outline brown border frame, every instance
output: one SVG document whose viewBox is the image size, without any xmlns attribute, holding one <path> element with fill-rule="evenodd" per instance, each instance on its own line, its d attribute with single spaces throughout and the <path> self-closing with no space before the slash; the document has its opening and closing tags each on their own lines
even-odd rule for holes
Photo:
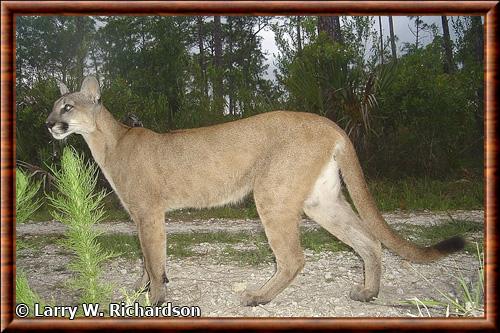
<svg viewBox="0 0 500 333">
<path fill-rule="evenodd" d="M 302 330 L 310 329 L 321 330 L 344 329 L 381 330 L 388 331 L 406 329 L 419 331 L 441 329 L 457 331 L 480 330 L 494 331 L 498 330 L 496 295 L 497 261 L 496 222 L 497 212 L 495 196 L 497 177 L 496 172 L 498 147 L 495 135 L 497 119 L 496 109 L 498 45 L 496 32 L 498 9 L 498 1 L 341 1 L 132 1 L 128 2 L 120 1 L 97 2 L 87 1 L 3 1 L 1 5 L 1 206 L 1 330 L 17 331 L 34 330 L 127 330 L 145 329 L 150 330 L 237 330 L 244 328 L 255 330 Z M 71 321 L 64 319 L 18 319 L 13 317 L 13 296 L 15 264 L 14 241 L 15 236 L 14 219 L 15 125 L 14 100 L 15 96 L 14 45 L 15 15 L 51 14 L 78 15 L 124 15 L 128 14 L 151 15 L 211 15 L 215 14 L 234 15 L 246 14 L 255 15 L 320 15 L 327 13 L 349 15 L 402 15 L 416 13 L 427 15 L 485 15 L 485 91 L 486 111 L 485 120 L 486 238 L 486 313 L 485 318 L 458 319 L 398 318 L 324 318 L 320 319 L 312 318 L 257 318 L 141 319 L 78 319 Z"/>
</svg>

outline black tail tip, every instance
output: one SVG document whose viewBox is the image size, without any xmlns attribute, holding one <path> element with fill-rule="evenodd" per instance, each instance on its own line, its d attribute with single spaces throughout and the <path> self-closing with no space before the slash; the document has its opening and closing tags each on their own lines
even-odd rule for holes
<svg viewBox="0 0 500 333">
<path fill-rule="evenodd" d="M 442 241 L 434 245 L 433 248 L 443 254 L 449 254 L 463 250 L 465 246 L 466 242 L 463 237 L 459 236 L 455 236 L 448 239 Z"/>
</svg>

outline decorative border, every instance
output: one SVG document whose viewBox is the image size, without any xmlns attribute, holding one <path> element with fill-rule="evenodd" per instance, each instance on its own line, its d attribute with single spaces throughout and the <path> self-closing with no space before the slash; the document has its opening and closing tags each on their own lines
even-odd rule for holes
<svg viewBox="0 0 500 333">
<path fill-rule="evenodd" d="M 496 29 L 497 25 L 498 1 L 492 1 L 280 1 L 105 1 L 3 1 L 1 5 L 1 190 L 1 330 L 84 330 L 93 329 L 116 330 L 135 330 L 139 329 L 156 330 L 237 330 L 243 328 L 258 330 L 323 330 L 342 329 L 383 330 L 388 331 L 405 329 L 421 331 L 435 329 L 496 331 L 496 294 L 497 288 L 496 225 L 497 209 L 495 199 L 498 145 L 495 134 L 497 120 L 496 109 L 498 46 Z M 485 15 L 485 107 L 485 185 L 486 251 L 485 256 L 486 278 L 486 318 L 445 318 L 441 319 L 419 318 L 219 318 L 177 319 L 78 319 L 71 321 L 64 319 L 18 319 L 13 317 L 13 303 L 15 263 L 14 191 L 15 163 L 15 73 L 14 69 L 15 35 L 15 15 L 51 14 L 76 15 L 124 15 L 131 14 L 154 15 L 318 15 L 331 14 L 354 15 L 403 15 L 416 13 L 427 15 Z"/>
</svg>

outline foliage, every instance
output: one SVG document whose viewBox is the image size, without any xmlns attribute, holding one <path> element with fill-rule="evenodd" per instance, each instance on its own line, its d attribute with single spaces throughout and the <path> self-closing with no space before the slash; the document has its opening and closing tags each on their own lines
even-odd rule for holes
<svg viewBox="0 0 500 333">
<path fill-rule="evenodd" d="M 419 50 L 424 43 L 426 38 L 435 38 L 437 34 L 437 26 L 434 24 L 428 24 L 423 21 L 421 16 L 409 16 L 410 20 L 413 21 L 414 27 L 409 26 L 411 32 L 415 37 L 415 44 L 409 43 L 404 43 L 403 48 L 409 53 L 411 53 Z"/>
<path fill-rule="evenodd" d="M 20 269 L 16 269 L 16 281 L 15 300 L 17 304 L 22 303 L 26 304 L 29 307 L 30 315 L 34 315 L 34 304 L 37 303 L 41 307 L 45 306 L 39 295 L 30 288 L 28 280 L 26 274 Z"/>
<path fill-rule="evenodd" d="M 92 17 L 80 16 L 76 17 L 60 16 L 16 16 L 16 83 L 18 87 L 28 89 L 37 82 L 49 78 L 65 82 L 70 89 L 76 89 L 83 79 L 83 69 L 82 64 L 85 58 L 85 54 L 88 47 L 90 38 L 94 32 L 95 23 Z"/>
<path fill-rule="evenodd" d="M 33 215 L 35 211 L 39 209 L 42 204 L 40 199 L 34 199 L 39 190 L 41 185 L 41 181 L 37 181 L 33 182 L 31 177 L 24 172 L 20 169 L 16 169 L 16 219 L 17 223 L 24 223 L 29 217 Z"/>
<path fill-rule="evenodd" d="M 443 39 L 437 26 L 426 24 L 420 16 L 410 17 L 410 28 L 416 40 L 403 47 L 401 57 L 395 61 L 379 47 L 380 35 L 374 16 L 340 16 L 342 40 L 334 42 L 323 32 L 318 35 L 318 18 L 313 16 L 301 17 L 279 17 L 239 16 L 221 17 L 219 32 L 213 17 L 137 16 L 82 17 L 70 16 L 17 16 L 16 21 L 16 103 L 17 155 L 19 159 L 35 165 L 58 164 L 62 149 L 67 143 L 89 152 L 80 136 L 70 136 L 67 141 L 53 141 L 44 126 L 45 119 L 58 95 L 57 82 L 64 81 L 72 91 L 77 90 L 84 74 L 96 74 L 101 80 L 104 103 L 119 120 L 131 113 L 137 115 L 145 127 L 158 131 L 210 125 L 277 109 L 285 109 L 318 113 L 328 117 L 344 128 L 354 142 L 369 177 L 399 179 L 409 177 L 446 178 L 480 178 L 483 168 L 483 38 L 481 17 L 455 17 L 451 19 L 454 34 L 453 57 L 457 70 L 450 74 L 444 73 Z M 277 47 L 275 81 L 268 77 L 261 33 L 267 29 L 274 33 Z M 223 48 L 216 53 L 215 44 Z M 381 59 L 392 60 L 381 65 Z"/>
<path fill-rule="evenodd" d="M 484 205 L 483 195 L 484 191 L 484 183 L 480 180 L 468 180 L 464 179 L 456 181 L 442 180 L 423 178 L 418 179 L 412 178 L 408 178 L 395 181 L 388 179 L 373 180 L 368 182 L 369 188 L 377 203 L 377 207 L 383 211 L 403 210 L 405 211 L 422 210 L 426 209 L 434 211 L 441 211 L 461 209 L 481 209 Z"/>
<path fill-rule="evenodd" d="M 102 220 L 104 213 L 102 206 L 102 201 L 106 195 L 105 191 L 94 192 L 97 181 L 97 165 L 84 161 L 84 157 L 75 152 L 72 148 L 67 147 L 63 150 L 61 169 L 52 169 L 55 179 L 55 185 L 58 192 L 48 196 L 49 201 L 53 208 L 52 215 L 54 219 L 59 221 L 68 226 L 66 237 L 65 246 L 75 254 L 75 258 L 70 264 L 69 269 L 77 275 L 71 283 L 74 288 L 82 291 L 81 303 L 94 303 L 102 300 L 109 295 L 110 287 L 100 280 L 102 263 L 115 254 L 103 250 L 97 239 L 101 234 L 94 226 Z"/>
<path fill-rule="evenodd" d="M 401 58 L 398 63 L 398 67 L 390 86 L 383 93 L 379 100 L 379 118 L 383 125 L 378 125 L 380 132 L 370 140 L 375 148 L 374 155 L 370 162 L 372 169 L 382 170 L 390 177 L 418 176 L 438 177 L 449 174 L 450 170 L 461 170 L 473 167 L 478 171 L 482 165 L 482 159 L 472 155 L 472 146 L 481 144 L 482 132 L 479 136 L 474 125 L 475 102 L 474 89 L 464 78 L 465 74 L 461 72 L 451 76 L 442 72 L 442 61 L 439 43 L 432 43 L 425 47 Z"/>
<path fill-rule="evenodd" d="M 155 124 L 164 123 L 166 128 L 174 128 L 173 116 L 180 111 L 183 101 L 187 76 L 187 49 L 189 41 L 185 39 L 185 32 L 188 28 L 189 17 L 108 17 L 99 19 L 104 26 L 97 31 L 96 38 L 101 56 L 103 65 L 100 71 L 104 77 L 103 84 L 105 88 L 118 80 L 122 86 L 127 85 L 125 93 L 130 94 L 131 91 L 138 96 L 132 106 L 139 104 L 139 111 L 149 110 L 147 100 L 161 101 L 161 106 L 166 109 L 153 109 L 152 111 L 161 111 L 162 119 L 153 119 L 159 114 L 153 114 L 151 118 L 146 118 L 146 124 Z M 150 115 L 147 113 L 139 112 L 140 117 Z M 118 108 L 123 109 L 124 100 Z"/>
<path fill-rule="evenodd" d="M 21 170 L 16 168 L 16 219 L 17 223 L 23 223 L 41 206 L 40 199 L 34 200 L 42 182 L 32 182 L 31 177 Z M 36 293 L 30 288 L 26 274 L 21 269 L 17 269 L 16 274 L 16 303 L 23 303 L 27 305 L 30 310 L 30 314 L 33 315 L 34 304 L 37 303 L 43 306 L 43 304 L 38 294 Z M 18 249 L 24 245 L 16 244 Z"/>
<path fill-rule="evenodd" d="M 373 131 L 372 122 L 373 114 L 377 107 L 380 93 L 387 88 L 393 70 L 393 66 L 380 66 L 367 73 L 367 68 L 362 65 L 351 60 L 355 58 L 350 50 L 338 44 L 333 44 L 325 40 L 326 36 L 321 35 L 315 42 L 306 46 L 300 54 L 289 67 L 289 77 L 286 82 L 290 95 L 291 102 L 300 110 L 318 113 L 334 120 L 345 130 L 358 148 L 364 148 L 369 134 Z"/>
<path fill-rule="evenodd" d="M 125 288 L 121 288 L 120 291 L 123 297 L 125 305 L 128 306 L 132 306 L 136 303 L 138 303 L 142 306 L 152 306 L 152 305 L 149 299 L 149 293 L 145 293 L 144 290 L 140 290 L 131 292 L 126 290 Z"/>
</svg>

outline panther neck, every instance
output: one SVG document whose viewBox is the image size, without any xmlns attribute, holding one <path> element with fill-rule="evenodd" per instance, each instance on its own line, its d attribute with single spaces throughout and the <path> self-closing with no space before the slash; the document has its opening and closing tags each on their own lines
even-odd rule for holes
<svg viewBox="0 0 500 333">
<path fill-rule="evenodd" d="M 89 147 L 94 158 L 101 168 L 105 167 L 109 156 L 114 150 L 119 140 L 126 132 L 128 128 L 116 120 L 114 118 L 110 112 L 102 105 L 96 116 L 96 128 L 92 133 L 82 134 Z"/>
</svg>

